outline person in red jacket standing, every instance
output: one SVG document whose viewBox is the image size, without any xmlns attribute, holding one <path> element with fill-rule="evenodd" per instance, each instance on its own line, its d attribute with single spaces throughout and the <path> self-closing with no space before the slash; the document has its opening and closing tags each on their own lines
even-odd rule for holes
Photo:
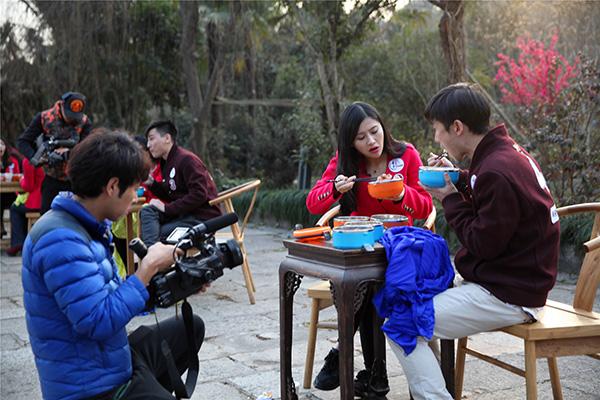
<svg viewBox="0 0 600 400">
<path fill-rule="evenodd" d="M 455 267 L 464 279 L 461 285 L 448 289 L 434 297 L 435 326 L 433 336 L 444 339 L 455 339 L 516 324 L 534 321 L 556 279 L 559 250 L 560 223 L 553 199 L 538 163 L 510 137 L 503 124 L 489 130 L 490 106 L 475 85 L 456 84 L 444 88 L 431 99 L 424 114 L 433 125 L 436 141 L 457 161 L 470 163 L 468 170 L 461 171 L 457 185 L 452 184 L 449 175 L 445 174 L 446 185 L 440 189 L 425 187 L 433 196 L 442 202 L 446 219 L 457 235 L 462 246 L 455 256 Z M 414 399 L 453 399 L 447 391 L 438 363 L 425 338 L 420 337 L 414 350 L 408 355 L 392 340 L 388 339 L 405 372 Z M 427 162 L 433 166 L 453 166 L 449 160 L 432 155 Z"/>
<path fill-rule="evenodd" d="M 353 215 L 370 216 L 374 214 L 401 214 L 407 216 L 411 225 L 414 219 L 425 219 L 432 210 L 432 197 L 418 184 L 418 170 L 422 164 L 418 151 L 409 143 L 395 140 L 387 129 L 380 115 L 374 107 L 366 103 L 356 102 L 346 107 L 341 116 L 338 137 L 338 151 L 330 161 L 325 171 L 307 196 L 306 204 L 309 211 L 314 214 L 324 214 L 335 202 L 339 201 L 342 215 Z M 361 342 L 366 369 L 359 372 L 354 382 L 355 396 L 385 396 L 389 390 L 386 368 L 384 360 L 374 360 L 374 353 L 371 321 L 375 311 L 372 303 L 373 289 L 370 288 L 355 318 L 355 331 L 360 327 Z M 376 177 L 380 179 L 388 179 L 400 177 L 405 181 L 404 190 L 397 197 L 384 200 L 373 199 L 368 193 L 368 182 L 355 182 L 356 178 Z M 315 387 L 322 390 L 332 390 L 339 387 L 338 350 L 333 347 L 325 359 L 325 363 L 314 382 Z"/>
<path fill-rule="evenodd" d="M 19 159 L 15 153 L 13 147 L 2 138 L 0 138 L 0 172 L 8 175 L 2 178 L 12 179 L 12 174 L 17 174 L 21 172 L 20 163 Z M 4 210 L 8 208 L 16 198 L 16 193 L 0 193 L 0 214 L 1 234 L 2 238 L 6 233 L 3 222 Z"/>
<path fill-rule="evenodd" d="M 11 234 L 11 247 L 5 251 L 10 256 L 16 256 L 21 251 L 27 232 L 27 223 L 26 212 L 32 212 L 39 211 L 41 204 L 41 187 L 45 174 L 42 167 L 35 168 L 27 159 L 23 159 L 23 175 L 20 180 L 20 185 L 26 193 L 20 194 L 10 208 Z"/>
</svg>

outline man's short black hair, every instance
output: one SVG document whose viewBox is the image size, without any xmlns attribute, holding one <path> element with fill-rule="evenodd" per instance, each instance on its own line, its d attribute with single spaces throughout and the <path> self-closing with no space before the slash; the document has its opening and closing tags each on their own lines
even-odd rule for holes
<svg viewBox="0 0 600 400">
<path fill-rule="evenodd" d="M 176 138 L 178 133 L 175 125 L 172 121 L 168 120 L 158 120 L 160 121 L 155 121 L 150 124 L 145 131 L 145 135 L 146 139 L 151 129 L 156 129 L 162 138 L 165 134 L 170 134 L 172 138 L 174 143 L 176 142 Z"/>
<path fill-rule="evenodd" d="M 118 132 L 103 128 L 93 129 L 91 134 L 74 147 L 71 152 L 67 167 L 67 172 L 70 180 L 73 193 L 84 198 L 93 198 L 98 197 L 111 178 L 115 177 L 119 179 L 119 197 L 123 194 L 128 187 L 147 179 L 150 167 L 149 157 L 131 137 L 123 132 Z"/>
<path fill-rule="evenodd" d="M 458 83 L 446 87 L 439 91 L 429 102 L 424 112 L 425 118 L 431 122 L 435 120 L 443 124 L 447 131 L 455 120 L 459 120 L 469 128 L 473 133 L 480 134 L 486 134 L 489 128 L 490 106 L 477 85 L 466 83 Z"/>
</svg>

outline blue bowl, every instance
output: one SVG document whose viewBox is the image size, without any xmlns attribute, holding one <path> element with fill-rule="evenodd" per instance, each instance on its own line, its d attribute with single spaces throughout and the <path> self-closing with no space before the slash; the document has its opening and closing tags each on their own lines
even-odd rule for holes
<svg viewBox="0 0 600 400">
<path fill-rule="evenodd" d="M 366 245 L 373 246 L 375 242 L 374 233 L 374 228 L 370 226 L 359 225 L 349 226 L 346 224 L 343 226 L 337 227 L 333 229 L 332 240 L 333 247 L 339 249 L 359 249 Z"/>
<path fill-rule="evenodd" d="M 452 183 L 457 184 L 459 177 L 459 169 L 451 167 L 436 167 L 420 166 L 419 169 L 419 181 L 424 185 L 434 188 L 441 188 L 445 186 L 444 173 L 449 173 Z"/>
</svg>

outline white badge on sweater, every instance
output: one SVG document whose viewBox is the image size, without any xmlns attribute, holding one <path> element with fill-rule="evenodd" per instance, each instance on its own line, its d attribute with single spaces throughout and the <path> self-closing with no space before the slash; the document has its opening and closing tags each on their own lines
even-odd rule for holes
<svg viewBox="0 0 600 400">
<path fill-rule="evenodd" d="M 559 216 L 555 205 L 553 205 L 550 210 L 550 215 L 552 224 L 554 224 L 559 221 Z"/>
<path fill-rule="evenodd" d="M 404 165 L 404 161 L 400 158 L 394 158 L 389 162 L 388 167 L 390 170 L 390 171 L 395 173 L 399 172 L 403 169 Z"/>
<path fill-rule="evenodd" d="M 169 175 L 170 179 L 169 180 L 169 187 L 171 191 L 175 191 L 177 187 L 176 188 L 176 184 L 174 178 L 176 174 L 176 172 L 175 167 L 173 167 L 170 172 Z"/>
</svg>

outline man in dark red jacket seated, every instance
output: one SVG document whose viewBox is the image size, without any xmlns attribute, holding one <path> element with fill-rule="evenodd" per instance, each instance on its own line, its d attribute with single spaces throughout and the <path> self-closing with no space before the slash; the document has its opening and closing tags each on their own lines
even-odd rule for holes
<svg viewBox="0 0 600 400">
<path fill-rule="evenodd" d="M 153 122 L 146 130 L 147 146 L 152 156 L 158 160 L 162 175 L 162 182 L 156 181 L 150 176 L 146 186 L 157 198 L 150 201 L 148 206 L 142 208 L 140 212 L 141 226 L 141 238 L 147 246 L 151 245 L 166 238 L 176 227 L 191 227 L 206 220 L 219 216 L 221 213 L 218 207 L 209 205 L 209 201 L 217 196 L 217 190 L 213 178 L 200 158 L 193 153 L 176 145 L 177 130 L 175 125 L 170 121 L 164 120 Z"/>
<path fill-rule="evenodd" d="M 534 321 L 556 279 L 559 250 L 560 223 L 553 199 L 537 162 L 509 136 L 503 124 L 489 129 L 490 107 L 476 85 L 456 84 L 444 88 L 431 99 L 424 115 L 433 125 L 436 140 L 455 161 L 470 163 L 468 170 L 461 171 L 456 187 L 445 173 L 445 186 L 441 188 L 423 187 L 442 203 L 446 219 L 457 235 L 462 246 L 455 256 L 455 267 L 464 279 L 461 285 L 434 296 L 435 327 L 434 336 L 445 339 L 459 338 L 516 324 Z M 407 355 L 395 342 L 389 341 L 405 372 L 414 399 L 453 399 L 446 390 L 444 380 L 435 357 L 426 341 L 432 339 L 420 337 L 414 351 Z M 428 161 L 429 166 L 454 166 L 447 158 L 440 158 L 432 154 Z"/>
</svg>

